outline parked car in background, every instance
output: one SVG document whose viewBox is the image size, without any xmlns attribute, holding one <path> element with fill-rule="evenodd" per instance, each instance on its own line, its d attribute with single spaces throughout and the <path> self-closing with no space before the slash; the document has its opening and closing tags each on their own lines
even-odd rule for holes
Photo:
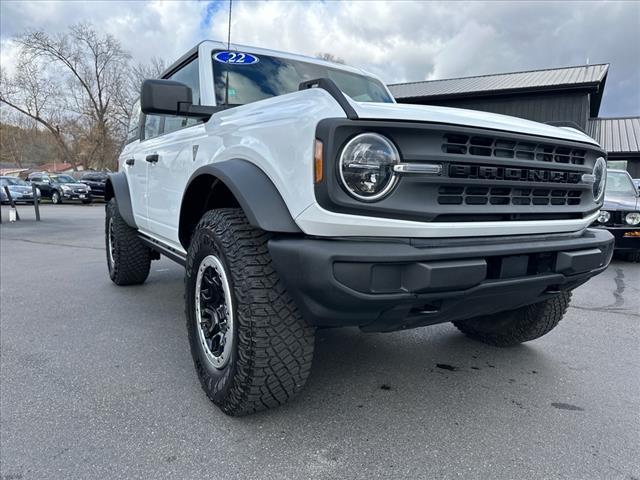
<svg viewBox="0 0 640 480">
<path fill-rule="evenodd" d="M 65 174 L 51 174 L 44 172 L 42 173 L 33 173 L 29 175 L 28 180 L 36 185 L 40 190 L 43 198 L 48 198 L 55 204 L 59 204 L 64 201 L 77 200 L 81 201 L 84 205 L 92 202 L 92 194 L 91 187 L 74 179 L 71 175 Z"/>
<path fill-rule="evenodd" d="M 5 191 L 5 187 L 7 187 L 14 202 L 18 203 L 20 202 L 33 203 L 34 199 L 32 186 L 28 184 L 23 180 L 17 177 L 9 176 L 0 176 L 0 201 L 2 204 L 9 203 L 9 199 Z M 36 194 L 39 199 L 41 195 L 40 190 L 36 188 Z"/>
<path fill-rule="evenodd" d="M 629 261 L 640 262 L 640 201 L 638 189 L 634 184 L 630 176 L 626 171 L 609 169 L 608 172 L 604 203 L 595 225 L 608 230 L 615 238 L 615 251 L 621 254 Z"/>
<path fill-rule="evenodd" d="M 91 188 L 91 192 L 93 197 L 104 197 L 105 187 L 108 176 L 107 172 L 87 172 L 80 178 L 80 182 L 86 184 Z"/>
</svg>

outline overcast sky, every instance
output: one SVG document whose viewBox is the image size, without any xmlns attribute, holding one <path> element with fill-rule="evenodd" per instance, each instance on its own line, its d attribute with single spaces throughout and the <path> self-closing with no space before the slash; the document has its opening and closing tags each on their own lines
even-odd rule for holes
<svg viewBox="0 0 640 480">
<path fill-rule="evenodd" d="M 424 80 L 594 63 L 611 63 L 600 116 L 640 115 L 640 1 L 608 2 L 471 2 L 315 2 L 254 2 L 233 0 L 232 42 L 313 55 L 319 52 L 328 52 L 344 59 L 347 63 L 376 73 L 387 83 Z M 2 68 L 11 71 L 15 48 L 10 38 L 29 28 L 58 32 L 79 21 L 91 21 L 98 29 L 114 34 L 138 61 L 157 55 L 170 63 L 203 38 L 226 40 L 228 1 L 130 1 L 126 2 L 80 1 L 54 2 L 1 0 L 0 5 L 0 33 Z"/>
</svg>

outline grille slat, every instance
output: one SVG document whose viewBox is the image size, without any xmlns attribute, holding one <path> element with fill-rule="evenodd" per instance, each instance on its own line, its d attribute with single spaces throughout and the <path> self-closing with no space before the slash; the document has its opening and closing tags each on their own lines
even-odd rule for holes
<svg viewBox="0 0 640 480">
<path fill-rule="evenodd" d="M 579 165 L 584 165 L 586 153 L 585 149 L 574 148 L 543 143 L 538 143 L 515 141 L 497 137 L 479 136 L 471 136 L 459 134 L 445 134 L 442 146 L 442 152 L 448 154 L 503 158 L 514 158 L 524 160 L 535 160 L 553 163 Z"/>
<path fill-rule="evenodd" d="M 490 188 L 486 187 L 468 186 L 460 187 L 439 187 L 438 203 L 442 205 L 514 205 L 518 206 L 527 205 L 580 205 L 582 192 L 563 189 L 529 189 L 496 187 Z"/>
</svg>

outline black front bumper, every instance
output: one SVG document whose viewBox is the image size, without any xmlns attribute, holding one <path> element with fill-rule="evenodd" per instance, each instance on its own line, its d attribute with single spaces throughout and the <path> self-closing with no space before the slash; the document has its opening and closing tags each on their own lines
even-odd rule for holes
<svg viewBox="0 0 640 480">
<path fill-rule="evenodd" d="M 275 237 L 269 241 L 269 248 L 277 271 L 307 320 L 316 326 L 358 326 L 369 331 L 388 331 L 464 319 L 486 314 L 509 310 L 540 301 L 563 290 L 571 290 L 606 268 L 613 253 L 613 236 L 603 229 L 587 229 L 581 233 L 508 237 L 427 239 L 317 239 L 301 237 Z"/>
</svg>

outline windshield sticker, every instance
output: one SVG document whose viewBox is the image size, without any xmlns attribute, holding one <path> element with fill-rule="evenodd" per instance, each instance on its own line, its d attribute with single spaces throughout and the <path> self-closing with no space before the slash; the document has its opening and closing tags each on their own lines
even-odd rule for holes
<svg viewBox="0 0 640 480">
<path fill-rule="evenodd" d="M 247 53 L 226 51 L 215 53 L 214 58 L 215 60 L 221 63 L 235 64 L 244 65 L 248 65 L 258 63 L 259 59 L 255 56 L 251 54 Z"/>
</svg>

